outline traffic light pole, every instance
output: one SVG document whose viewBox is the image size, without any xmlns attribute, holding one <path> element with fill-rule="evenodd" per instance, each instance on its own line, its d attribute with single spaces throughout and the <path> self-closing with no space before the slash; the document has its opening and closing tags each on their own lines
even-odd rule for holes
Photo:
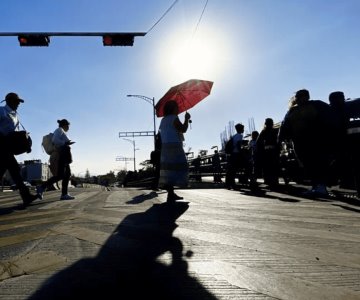
<svg viewBox="0 0 360 300">
<path fill-rule="evenodd" d="M 86 37 L 101 36 L 103 40 L 103 46 L 133 46 L 135 36 L 145 36 L 147 32 L 13 32 L 1 33 L 0 31 L 0 36 L 17 36 L 21 47 L 29 47 L 33 46 L 38 47 L 49 46 L 51 36 L 65 36 L 70 37 L 79 36 Z"/>
</svg>

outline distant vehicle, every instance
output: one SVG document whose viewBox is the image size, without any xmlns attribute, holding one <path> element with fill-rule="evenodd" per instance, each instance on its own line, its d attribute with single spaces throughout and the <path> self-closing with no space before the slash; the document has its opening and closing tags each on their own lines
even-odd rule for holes
<svg viewBox="0 0 360 300">
<path fill-rule="evenodd" d="M 11 189 L 13 190 L 17 190 L 18 188 L 16 184 L 12 184 L 14 185 L 11 185 Z M 29 188 L 33 186 L 29 183 L 30 182 L 24 181 L 24 182 L 25 186 L 29 187 Z"/>
</svg>

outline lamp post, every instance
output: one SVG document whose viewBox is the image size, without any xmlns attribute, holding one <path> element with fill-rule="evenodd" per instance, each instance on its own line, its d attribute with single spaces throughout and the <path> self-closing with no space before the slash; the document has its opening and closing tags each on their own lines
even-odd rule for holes
<svg viewBox="0 0 360 300">
<path fill-rule="evenodd" d="M 154 144 L 154 148 L 155 150 L 156 138 L 155 139 L 156 132 L 156 114 L 155 105 L 155 101 L 154 97 L 152 98 L 146 96 L 140 95 L 132 95 L 130 94 L 126 96 L 129 97 L 134 97 L 142 99 L 151 105 L 152 105 L 153 109 L 153 124 Z"/>
<path fill-rule="evenodd" d="M 134 162 L 134 173 L 136 170 L 136 165 L 135 152 L 136 150 L 140 150 L 139 149 L 135 147 L 135 140 L 132 140 L 124 138 L 123 139 L 133 144 L 133 152 L 134 160 L 133 158 Z"/>
</svg>

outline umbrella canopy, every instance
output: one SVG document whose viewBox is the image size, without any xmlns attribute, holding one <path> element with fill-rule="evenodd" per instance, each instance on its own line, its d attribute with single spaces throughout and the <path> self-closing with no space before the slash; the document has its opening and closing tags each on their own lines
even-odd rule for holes
<svg viewBox="0 0 360 300">
<path fill-rule="evenodd" d="M 175 86 L 171 87 L 165 95 L 159 100 L 155 106 L 156 112 L 157 117 L 164 117 L 164 106 L 168 101 L 173 100 L 177 102 L 179 110 L 179 113 L 186 111 L 195 105 L 209 95 L 213 84 L 213 82 L 204 80 L 192 79 L 185 82 Z"/>
</svg>

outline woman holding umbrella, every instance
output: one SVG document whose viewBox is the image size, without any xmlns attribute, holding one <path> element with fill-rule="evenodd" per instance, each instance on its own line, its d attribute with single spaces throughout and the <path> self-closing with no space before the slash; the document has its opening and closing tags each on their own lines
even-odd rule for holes
<svg viewBox="0 0 360 300">
<path fill-rule="evenodd" d="M 184 138 L 183 134 L 187 131 L 190 118 L 190 114 L 186 112 L 184 123 L 181 122 L 178 116 L 179 111 L 178 104 L 174 101 L 171 100 L 166 102 L 164 109 L 164 116 L 160 123 L 159 130 L 162 142 L 160 164 L 160 175 L 159 184 L 168 191 L 167 202 L 171 203 L 184 198 L 175 194 L 174 189 L 175 186 L 182 187 L 186 187 L 188 183 L 188 165 L 185 153 L 183 147 Z"/>
</svg>

